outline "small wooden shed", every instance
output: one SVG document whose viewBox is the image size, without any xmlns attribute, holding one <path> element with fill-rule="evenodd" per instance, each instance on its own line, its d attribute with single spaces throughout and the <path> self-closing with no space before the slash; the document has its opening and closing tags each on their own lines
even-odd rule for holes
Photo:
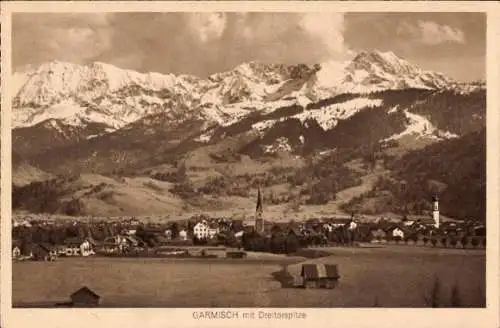
<svg viewBox="0 0 500 328">
<path fill-rule="evenodd" d="M 91 290 L 86 286 L 84 286 L 70 295 L 71 303 L 72 306 L 77 307 L 94 307 L 99 305 L 100 300 L 100 296 Z"/>
<path fill-rule="evenodd" d="M 338 283 L 338 280 L 340 277 L 338 270 L 338 266 L 335 264 L 303 264 L 302 266 L 301 275 L 303 282 L 305 288 L 327 288 L 331 289 L 336 287 Z"/>
</svg>

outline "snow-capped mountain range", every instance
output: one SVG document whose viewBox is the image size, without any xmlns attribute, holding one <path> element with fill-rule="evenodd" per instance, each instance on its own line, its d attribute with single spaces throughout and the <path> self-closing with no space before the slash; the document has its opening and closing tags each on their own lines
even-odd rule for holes
<svg viewBox="0 0 500 328">
<path fill-rule="evenodd" d="M 66 125 L 79 126 L 98 122 L 106 126 L 106 131 L 116 130 L 147 115 L 172 112 L 185 117 L 196 117 L 205 121 L 208 125 L 228 125 L 255 111 L 270 112 L 279 107 L 295 104 L 304 105 L 342 93 L 367 93 L 379 90 L 412 88 L 437 89 L 457 87 L 456 82 L 440 73 L 424 71 L 389 52 L 362 52 L 349 62 L 328 62 L 314 66 L 298 65 L 292 66 L 265 64 L 252 62 L 241 64 L 231 71 L 215 74 L 204 80 L 195 76 L 152 73 L 144 74 L 97 62 L 86 66 L 54 61 L 43 64 L 34 70 L 15 74 L 13 81 L 16 94 L 13 105 L 13 128 L 32 126 L 48 120 L 59 120 Z"/>
</svg>

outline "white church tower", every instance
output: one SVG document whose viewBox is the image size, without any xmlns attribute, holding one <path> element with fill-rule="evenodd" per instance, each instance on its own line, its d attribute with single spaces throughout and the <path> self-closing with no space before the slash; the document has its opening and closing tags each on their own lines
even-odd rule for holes
<svg viewBox="0 0 500 328">
<path fill-rule="evenodd" d="M 433 195 L 433 216 L 434 224 L 436 228 L 439 228 L 440 224 L 440 220 L 439 205 L 439 198 L 436 194 L 434 197 Z"/>
</svg>

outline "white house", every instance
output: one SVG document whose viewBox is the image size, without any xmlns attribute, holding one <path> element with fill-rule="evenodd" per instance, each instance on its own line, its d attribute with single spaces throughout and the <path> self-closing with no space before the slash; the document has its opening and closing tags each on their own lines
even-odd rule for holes
<svg viewBox="0 0 500 328">
<path fill-rule="evenodd" d="M 183 229 L 179 231 L 179 239 L 184 241 L 188 239 L 187 231 L 184 229 Z"/>
<path fill-rule="evenodd" d="M 164 232 L 164 234 L 167 239 L 167 240 L 171 240 L 172 238 L 172 230 L 170 229 L 166 229 Z"/>
<path fill-rule="evenodd" d="M 80 246 L 80 252 L 82 256 L 87 256 L 95 254 L 91 243 L 87 240 L 84 240 Z"/>
<path fill-rule="evenodd" d="M 334 228 L 333 227 L 333 226 L 327 223 L 325 223 L 324 225 L 323 223 L 323 228 L 325 231 L 332 232 Z"/>
<path fill-rule="evenodd" d="M 392 231 L 392 236 L 395 237 L 401 237 L 399 238 L 404 239 L 404 232 L 398 227 L 396 228 Z"/>
<path fill-rule="evenodd" d="M 403 222 L 404 226 L 409 227 L 413 225 L 414 223 L 415 225 L 415 221 L 411 220 L 408 220 Z"/>
<path fill-rule="evenodd" d="M 21 251 L 20 246 L 19 248 L 16 244 L 16 246 L 13 246 L 12 253 L 12 258 L 15 259 L 20 258 L 21 256 Z"/>
<path fill-rule="evenodd" d="M 77 238 L 73 238 L 73 239 L 66 241 L 66 250 L 65 255 L 68 256 L 87 256 L 95 254 L 93 247 L 89 240 L 85 239 L 82 240 Z"/>
<path fill-rule="evenodd" d="M 356 229 L 357 227 L 357 223 L 355 221 L 351 221 L 348 227 L 348 230 L 352 231 Z"/>
<path fill-rule="evenodd" d="M 209 227 L 206 221 L 201 221 L 196 224 L 193 229 L 193 234 L 196 238 L 200 239 L 204 239 L 208 238 L 209 234 Z"/>
</svg>

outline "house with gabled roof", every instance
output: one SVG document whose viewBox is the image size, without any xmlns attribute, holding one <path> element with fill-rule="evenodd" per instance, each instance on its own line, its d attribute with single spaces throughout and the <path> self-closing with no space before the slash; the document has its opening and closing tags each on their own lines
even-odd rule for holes
<svg viewBox="0 0 500 328">
<path fill-rule="evenodd" d="M 301 270 L 301 274 L 299 275 L 303 278 L 304 287 L 309 288 L 334 288 L 337 284 L 337 282 L 340 277 L 337 265 L 333 264 L 320 264 L 303 264 Z"/>
<path fill-rule="evenodd" d="M 99 295 L 86 286 L 84 286 L 76 291 L 70 295 L 71 303 L 72 306 L 77 307 L 93 307 L 98 306 L 101 298 Z"/>
<path fill-rule="evenodd" d="M 66 247 L 66 256 L 87 256 L 95 254 L 94 249 L 96 245 L 95 241 L 90 238 L 82 238 L 76 237 L 74 238 L 70 238 L 66 239 L 64 243 Z"/>
<path fill-rule="evenodd" d="M 12 244 L 12 259 L 19 259 L 21 256 L 21 245 L 19 241 L 14 241 L 13 239 Z"/>
<path fill-rule="evenodd" d="M 56 259 L 58 255 L 58 251 L 56 247 L 54 245 L 47 243 L 40 243 L 38 246 L 43 249 L 44 252 L 48 254 L 48 260 L 52 260 L 51 261 Z"/>
</svg>

